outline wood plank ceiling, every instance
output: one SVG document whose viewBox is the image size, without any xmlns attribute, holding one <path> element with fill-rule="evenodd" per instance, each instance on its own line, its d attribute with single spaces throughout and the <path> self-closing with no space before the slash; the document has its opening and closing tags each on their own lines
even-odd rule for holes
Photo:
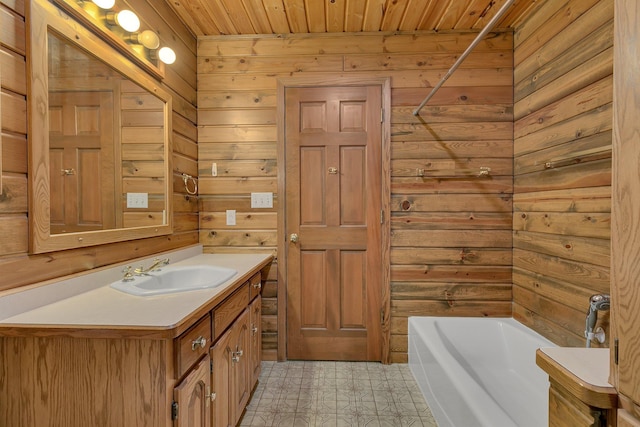
<svg viewBox="0 0 640 427">
<path fill-rule="evenodd" d="M 218 35 L 357 32 L 434 30 L 439 31 L 480 31 L 507 0 L 166 0 L 196 36 Z M 538 4 L 541 0 L 516 0 L 497 25 L 496 29 L 512 28 Z"/>
</svg>

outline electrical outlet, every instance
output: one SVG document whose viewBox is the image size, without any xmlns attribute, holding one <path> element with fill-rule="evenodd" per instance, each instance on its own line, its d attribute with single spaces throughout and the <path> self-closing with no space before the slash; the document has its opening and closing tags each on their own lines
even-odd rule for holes
<svg viewBox="0 0 640 427">
<path fill-rule="evenodd" d="M 273 208 L 273 192 L 261 192 L 259 193 L 251 193 L 251 208 Z"/>
<path fill-rule="evenodd" d="M 137 208 L 141 209 L 148 208 L 148 193 L 127 193 L 127 208 Z"/>
<path fill-rule="evenodd" d="M 214 177 L 218 176 L 217 167 L 217 163 L 212 163 L 211 172 L 212 176 Z"/>
<path fill-rule="evenodd" d="M 234 210 L 226 210 L 226 225 L 232 225 L 232 226 L 236 225 L 236 211 Z"/>
</svg>

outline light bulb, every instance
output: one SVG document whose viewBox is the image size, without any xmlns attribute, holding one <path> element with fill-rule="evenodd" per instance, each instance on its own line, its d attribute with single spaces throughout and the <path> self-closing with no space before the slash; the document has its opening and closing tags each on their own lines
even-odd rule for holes
<svg viewBox="0 0 640 427">
<path fill-rule="evenodd" d="M 125 9 L 119 12 L 115 16 L 115 20 L 118 25 L 124 30 L 129 32 L 133 32 L 137 31 L 140 27 L 140 20 L 134 12 Z"/>
<path fill-rule="evenodd" d="M 175 53 L 171 48 L 167 47 L 162 47 L 158 52 L 158 57 L 162 62 L 166 64 L 170 64 L 174 63 L 176 59 L 176 55 Z"/>
<path fill-rule="evenodd" d="M 92 0 L 92 2 L 102 9 L 111 9 L 115 4 L 115 0 Z"/>
<path fill-rule="evenodd" d="M 135 36 L 135 41 L 150 50 L 159 48 L 160 41 L 158 35 L 154 32 L 150 30 L 145 30 Z"/>
</svg>

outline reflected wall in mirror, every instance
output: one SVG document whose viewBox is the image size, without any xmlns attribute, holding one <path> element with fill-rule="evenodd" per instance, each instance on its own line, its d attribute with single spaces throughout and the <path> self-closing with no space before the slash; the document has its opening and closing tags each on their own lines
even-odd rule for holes
<svg viewBox="0 0 640 427">
<path fill-rule="evenodd" d="M 32 235 L 32 252 L 37 253 L 153 236 L 171 233 L 170 115 L 171 107 L 170 96 L 142 71 L 51 4 L 43 0 L 32 0 L 31 5 L 31 50 L 31 87 L 30 98 L 31 200 L 30 215 Z M 41 54 L 42 46 L 46 47 L 47 56 Z"/>
</svg>

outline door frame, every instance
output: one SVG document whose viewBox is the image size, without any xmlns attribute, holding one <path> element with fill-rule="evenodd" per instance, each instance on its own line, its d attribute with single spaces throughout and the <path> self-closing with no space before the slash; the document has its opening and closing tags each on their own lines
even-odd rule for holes
<svg viewBox="0 0 640 427">
<path fill-rule="evenodd" d="M 382 251 L 381 331 L 382 335 L 381 363 L 390 363 L 390 220 L 390 202 L 391 190 L 390 185 L 391 151 L 390 119 L 391 115 L 391 81 L 389 77 L 346 76 L 342 74 L 325 74 L 321 76 L 307 77 L 307 76 L 277 79 L 277 189 L 278 193 L 277 214 L 277 306 L 278 344 L 277 355 L 278 362 L 287 360 L 287 335 L 286 331 L 287 307 L 287 270 L 286 209 L 285 173 L 286 169 L 285 156 L 285 92 L 286 88 L 303 87 L 369 86 L 381 86 L 381 102 L 383 110 L 381 135 L 382 211 L 381 237 Z"/>
</svg>

